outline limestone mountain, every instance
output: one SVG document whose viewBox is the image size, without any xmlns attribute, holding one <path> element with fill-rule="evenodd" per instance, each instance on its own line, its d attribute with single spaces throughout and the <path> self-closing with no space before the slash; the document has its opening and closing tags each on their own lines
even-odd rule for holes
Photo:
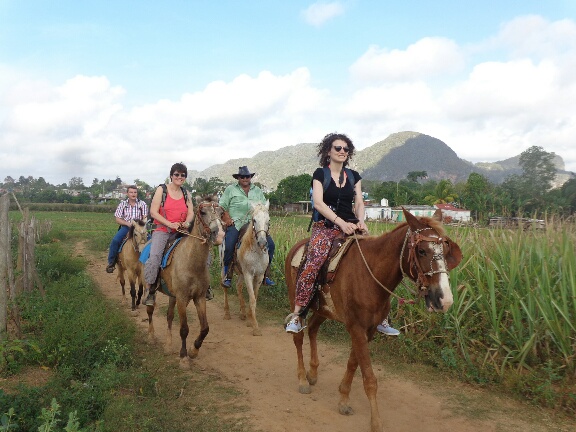
<svg viewBox="0 0 576 432">
<path fill-rule="evenodd" d="M 357 151 L 350 166 L 359 171 L 364 179 L 379 181 L 397 181 L 405 178 L 410 171 L 426 171 L 429 179 L 449 179 L 454 182 L 465 182 L 471 172 L 481 173 L 494 183 L 501 183 L 508 175 L 520 173 L 519 156 L 492 163 L 480 163 L 474 164 L 458 157 L 452 149 L 439 139 L 416 132 L 407 131 L 392 134 L 384 140 L 362 150 Z M 237 173 L 240 166 L 247 165 L 251 171 L 256 173 L 255 180 L 265 186 L 266 190 L 274 190 L 279 181 L 291 175 L 310 174 L 319 166 L 315 143 L 303 143 L 270 151 L 261 152 L 250 158 L 232 159 L 222 164 L 214 165 L 200 172 L 188 172 L 191 182 L 197 177 L 207 178 L 218 177 L 225 182 L 233 182 L 232 174 Z M 565 172 L 563 159 L 557 154 L 554 161 L 562 177 L 569 178 L 571 174 Z"/>
</svg>

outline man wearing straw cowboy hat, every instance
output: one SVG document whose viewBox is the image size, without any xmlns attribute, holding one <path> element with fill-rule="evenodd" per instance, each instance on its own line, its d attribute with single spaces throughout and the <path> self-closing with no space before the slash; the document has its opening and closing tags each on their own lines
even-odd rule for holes
<svg viewBox="0 0 576 432">
<path fill-rule="evenodd" d="M 238 182 L 227 187 L 219 201 L 220 206 L 230 215 L 231 220 L 228 224 L 224 240 L 225 246 L 224 258 L 223 262 L 224 266 L 224 275 L 223 286 L 227 287 L 231 287 L 231 275 L 228 275 L 233 258 L 235 246 L 238 240 L 240 228 L 251 220 L 250 212 L 252 203 L 266 203 L 266 199 L 262 191 L 259 187 L 252 184 L 252 177 L 256 174 L 250 172 L 247 166 L 240 166 L 237 174 L 231 174 Z M 271 280 L 269 276 L 270 266 L 274 255 L 275 245 L 269 234 L 267 236 L 269 264 L 263 283 L 265 285 L 275 285 L 275 282 Z"/>
</svg>

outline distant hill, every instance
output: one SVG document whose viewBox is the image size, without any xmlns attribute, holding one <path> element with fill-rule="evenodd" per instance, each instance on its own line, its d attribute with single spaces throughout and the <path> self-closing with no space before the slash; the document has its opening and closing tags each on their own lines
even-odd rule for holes
<svg viewBox="0 0 576 432">
<path fill-rule="evenodd" d="M 416 132 L 407 131 L 392 134 L 384 140 L 357 152 L 352 161 L 352 167 L 360 172 L 364 179 L 382 181 L 397 181 L 405 178 L 410 171 L 426 171 L 429 179 L 449 179 L 454 182 L 464 182 L 472 172 L 480 173 L 495 183 L 501 183 L 508 175 L 520 173 L 519 156 L 492 163 L 480 163 L 474 164 L 458 157 L 452 149 L 439 139 Z M 257 173 L 255 180 L 270 190 L 274 190 L 280 180 L 291 175 L 310 174 L 319 166 L 315 143 L 303 143 L 271 151 L 260 152 L 251 158 L 233 159 L 221 164 L 214 165 L 200 172 L 188 172 L 192 182 L 196 177 L 210 178 L 216 176 L 226 182 L 233 182 L 232 174 L 238 172 L 238 167 L 247 165 L 251 171 Z M 556 154 L 554 162 L 559 172 L 557 184 L 562 184 L 572 175 L 564 171 L 564 163 L 562 158 Z"/>
</svg>

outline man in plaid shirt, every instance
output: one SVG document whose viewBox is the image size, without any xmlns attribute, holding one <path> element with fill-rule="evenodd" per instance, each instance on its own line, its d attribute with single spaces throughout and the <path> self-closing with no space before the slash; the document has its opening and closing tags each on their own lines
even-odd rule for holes
<svg viewBox="0 0 576 432">
<path fill-rule="evenodd" d="M 148 214 L 148 208 L 145 202 L 137 198 L 137 188 L 135 185 L 127 186 L 127 199 L 120 202 L 115 212 L 115 217 L 116 221 L 120 226 L 117 232 L 113 238 L 109 248 L 108 263 L 106 270 L 108 273 L 112 273 L 115 269 L 115 265 L 119 248 L 123 240 L 127 235 L 132 224 L 132 220 L 135 219 L 145 220 Z"/>
</svg>

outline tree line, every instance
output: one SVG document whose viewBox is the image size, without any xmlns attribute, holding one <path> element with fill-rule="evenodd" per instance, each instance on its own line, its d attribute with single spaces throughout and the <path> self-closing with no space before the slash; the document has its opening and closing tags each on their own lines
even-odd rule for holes
<svg viewBox="0 0 576 432">
<path fill-rule="evenodd" d="M 495 184 L 479 173 L 471 173 L 466 182 L 453 183 L 450 179 L 434 180 L 428 179 L 426 171 L 410 171 L 403 180 L 382 182 L 367 180 L 362 181 L 363 191 L 373 203 L 378 204 L 385 197 L 391 207 L 406 205 L 450 203 L 458 207 L 470 210 L 473 218 L 480 222 L 487 221 L 490 216 L 539 217 L 549 214 L 567 216 L 576 212 L 576 178 L 571 178 L 559 188 L 552 188 L 556 173 L 556 168 L 553 163 L 554 154 L 544 151 L 542 147 L 534 146 L 521 153 L 519 163 L 522 173 L 508 176 L 502 184 Z M 89 203 L 99 196 L 112 192 L 125 183 L 119 178 L 109 180 L 94 178 L 90 186 L 85 186 L 81 177 L 74 177 L 67 183 L 52 186 L 42 177 L 37 178 L 20 176 L 18 181 L 9 176 L 4 179 L 2 187 L 19 195 L 22 201 L 52 203 L 60 202 L 77 203 Z M 309 173 L 282 179 L 275 190 L 267 194 L 272 205 L 277 206 L 311 199 L 309 194 L 312 177 Z M 209 179 L 197 178 L 191 183 L 187 182 L 184 187 L 192 193 L 198 195 L 222 193 L 228 184 L 216 176 Z M 139 189 L 139 197 L 144 200 L 156 188 L 136 178 L 133 182 Z M 66 188 L 80 192 L 76 197 L 66 193 Z"/>
</svg>

